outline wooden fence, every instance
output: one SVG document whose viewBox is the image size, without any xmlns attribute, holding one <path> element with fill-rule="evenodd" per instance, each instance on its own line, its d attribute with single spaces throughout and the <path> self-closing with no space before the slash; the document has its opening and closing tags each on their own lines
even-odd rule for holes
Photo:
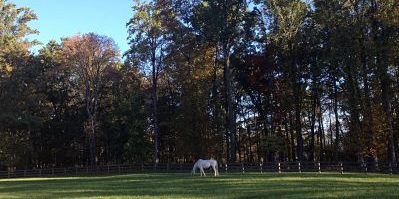
<svg viewBox="0 0 399 199">
<path fill-rule="evenodd" d="M 346 162 L 333 163 L 329 162 L 278 162 L 274 163 L 245 163 L 223 164 L 219 164 L 219 173 L 235 173 L 239 172 L 243 174 L 247 172 L 275 172 L 279 173 L 288 172 L 315 172 L 319 173 L 326 172 L 336 172 L 342 174 L 346 172 L 378 173 L 395 174 L 399 174 L 399 169 L 393 167 L 389 164 L 384 164 L 376 165 L 364 163 Z M 172 164 L 162 163 L 155 165 L 146 163 L 144 164 L 116 165 L 105 165 L 94 167 L 79 167 L 57 168 L 41 168 L 22 170 L 18 170 L 0 171 L 0 178 L 33 177 L 64 176 L 100 175 L 117 174 L 142 173 L 156 172 L 157 173 L 171 173 L 175 172 L 182 173 L 188 173 L 191 171 L 193 164 L 183 163 L 185 164 Z"/>
</svg>

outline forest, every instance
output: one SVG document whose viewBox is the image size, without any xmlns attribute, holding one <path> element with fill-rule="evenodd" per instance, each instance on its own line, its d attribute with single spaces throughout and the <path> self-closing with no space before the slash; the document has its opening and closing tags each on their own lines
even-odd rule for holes
<svg viewBox="0 0 399 199">
<path fill-rule="evenodd" d="M 112 38 L 94 33 L 76 34 L 58 41 L 51 41 L 34 53 L 30 47 L 40 44 L 28 36 L 41 32 L 30 27 L 28 23 L 40 19 L 30 8 L 18 6 L 5 0 L 0 0 L 0 169 L 15 168 L 38 168 L 139 163 L 190 163 L 199 158 L 213 158 L 223 162 L 271 162 L 284 161 L 369 162 L 373 164 L 389 163 L 396 168 L 399 152 L 399 2 L 395 0 L 164 0 L 132 1 L 132 15 L 125 28 L 129 35 L 126 41 L 131 49 L 121 53 Z"/>
</svg>

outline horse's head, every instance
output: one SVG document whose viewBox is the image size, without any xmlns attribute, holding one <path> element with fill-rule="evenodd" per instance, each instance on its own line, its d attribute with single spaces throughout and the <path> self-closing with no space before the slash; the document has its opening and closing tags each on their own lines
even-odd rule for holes
<svg viewBox="0 0 399 199">
<path fill-rule="evenodd" d="M 197 167 L 197 163 L 195 163 L 191 172 L 191 175 L 195 175 Z"/>
</svg>

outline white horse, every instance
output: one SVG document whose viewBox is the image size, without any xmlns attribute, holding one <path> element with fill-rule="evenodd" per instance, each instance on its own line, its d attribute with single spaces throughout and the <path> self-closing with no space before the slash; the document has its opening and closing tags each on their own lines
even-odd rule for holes
<svg viewBox="0 0 399 199">
<path fill-rule="evenodd" d="M 200 171 L 200 176 L 204 175 L 205 177 L 206 175 L 203 169 L 207 169 L 211 166 L 214 172 L 214 176 L 219 176 L 218 168 L 218 164 L 216 160 L 211 159 L 209 160 L 205 160 L 199 159 L 194 165 L 191 174 L 194 175 L 195 175 L 197 169 L 201 170 Z"/>
</svg>

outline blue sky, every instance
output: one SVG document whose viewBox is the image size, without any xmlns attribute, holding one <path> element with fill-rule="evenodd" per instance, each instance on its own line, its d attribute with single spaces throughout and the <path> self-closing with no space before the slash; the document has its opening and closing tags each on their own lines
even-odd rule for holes
<svg viewBox="0 0 399 199">
<path fill-rule="evenodd" d="M 30 7 L 38 16 L 38 20 L 30 23 L 30 26 L 40 31 L 40 34 L 30 37 L 38 40 L 44 44 L 53 39 L 59 41 L 63 37 L 68 37 L 80 33 L 84 34 L 85 33 L 92 32 L 108 36 L 114 39 L 122 53 L 128 49 L 127 38 L 127 31 L 126 24 L 132 15 L 132 11 L 131 7 L 133 2 L 132 0 L 10 0 L 8 1 L 15 4 L 19 7 Z M 39 45 L 31 50 L 36 51 L 40 46 Z"/>
</svg>

